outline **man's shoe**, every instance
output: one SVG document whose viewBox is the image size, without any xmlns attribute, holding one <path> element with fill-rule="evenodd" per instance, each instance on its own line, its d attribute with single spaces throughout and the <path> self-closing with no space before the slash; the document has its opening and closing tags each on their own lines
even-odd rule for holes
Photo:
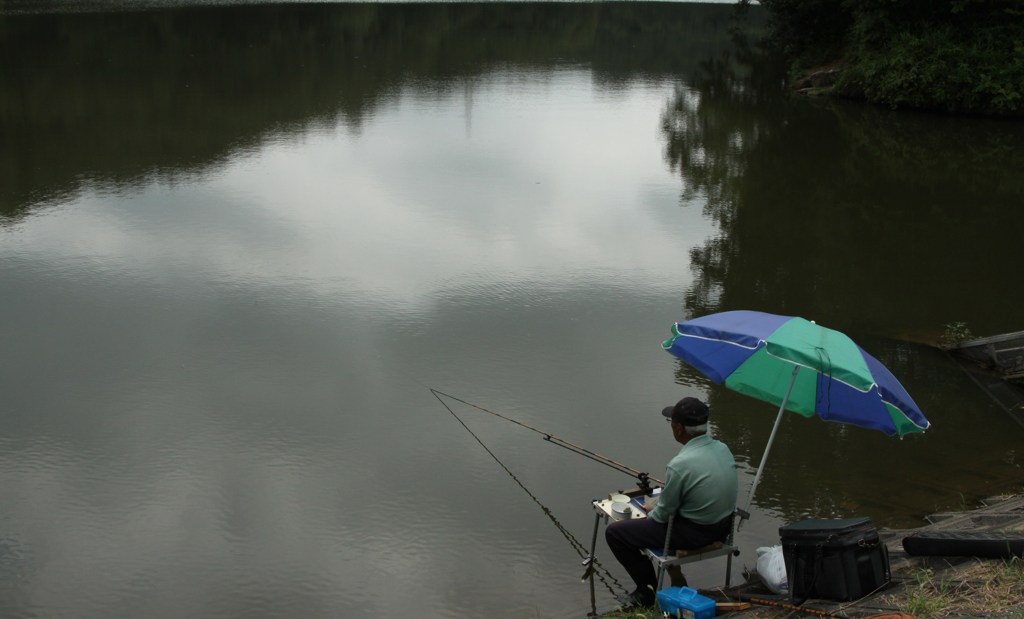
<svg viewBox="0 0 1024 619">
<path fill-rule="evenodd" d="M 649 608 L 654 606 L 656 597 L 653 591 L 649 590 L 643 591 L 637 590 L 631 593 L 615 597 L 620 604 L 621 610 L 629 610 L 645 608 Z"/>
</svg>

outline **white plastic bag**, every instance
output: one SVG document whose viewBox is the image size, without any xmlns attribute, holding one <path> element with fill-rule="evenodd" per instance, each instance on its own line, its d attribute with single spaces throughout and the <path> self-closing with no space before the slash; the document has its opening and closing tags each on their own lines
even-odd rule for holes
<svg viewBox="0 0 1024 619">
<path fill-rule="evenodd" d="M 761 547 L 757 549 L 758 558 L 756 565 L 756 571 L 766 585 L 773 593 L 784 595 L 789 593 L 788 581 L 784 557 L 781 545 L 767 547 Z"/>
</svg>

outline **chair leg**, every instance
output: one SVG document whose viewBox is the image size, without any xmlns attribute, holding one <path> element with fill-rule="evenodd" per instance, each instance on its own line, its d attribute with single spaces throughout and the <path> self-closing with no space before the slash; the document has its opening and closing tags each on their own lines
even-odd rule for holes
<svg viewBox="0 0 1024 619">
<path fill-rule="evenodd" d="M 588 617 L 597 617 L 596 598 L 594 577 L 595 571 L 594 567 L 596 543 L 598 531 L 601 520 L 601 515 L 599 512 L 596 516 L 589 555 L 584 561 L 586 568 L 583 578 L 589 581 L 589 588 L 591 607 Z"/>
<path fill-rule="evenodd" d="M 666 535 L 663 549 L 662 558 L 666 560 L 669 556 L 670 541 L 675 517 L 675 513 L 669 516 L 666 531 Z M 659 561 L 658 566 L 656 582 L 657 591 L 661 589 L 664 572 L 664 565 Z"/>
<path fill-rule="evenodd" d="M 666 568 L 670 578 L 670 582 L 673 587 L 687 587 L 687 581 L 681 569 L 677 564 Z"/>
</svg>

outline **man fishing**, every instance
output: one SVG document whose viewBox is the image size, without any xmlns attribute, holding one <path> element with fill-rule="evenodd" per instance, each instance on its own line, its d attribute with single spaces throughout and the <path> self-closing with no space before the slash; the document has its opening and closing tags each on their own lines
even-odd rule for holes
<svg viewBox="0 0 1024 619">
<path fill-rule="evenodd" d="M 700 548 L 727 538 L 731 531 L 737 498 L 737 477 L 735 461 L 729 448 L 708 433 L 709 408 L 697 398 L 687 397 L 661 411 L 670 423 L 673 436 L 683 447 L 668 464 L 666 481 L 656 505 L 645 518 L 615 521 L 606 528 L 606 540 L 612 552 L 636 584 L 636 589 L 619 600 L 626 609 L 652 606 L 656 598 L 657 578 L 653 565 L 641 552 L 645 548 L 663 549 L 670 516 L 675 515 L 669 546 L 670 551 Z"/>
</svg>

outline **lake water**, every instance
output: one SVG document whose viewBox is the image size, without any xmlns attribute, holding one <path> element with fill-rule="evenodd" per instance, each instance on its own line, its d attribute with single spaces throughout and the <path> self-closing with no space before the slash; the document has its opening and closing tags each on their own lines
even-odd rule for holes
<svg viewBox="0 0 1024 619">
<path fill-rule="evenodd" d="M 974 505 L 981 496 L 1021 489 L 1024 432 L 932 344 L 947 324 L 963 320 L 978 336 L 1023 329 L 1024 293 L 1016 281 L 1024 256 L 1024 125 L 927 115 L 786 95 L 781 68 L 756 43 L 765 19 L 756 7 L 737 23 L 732 7 L 672 3 L 197 5 L 78 3 L 55 9 L 0 3 L 0 413 L 0 615 L 7 617 L 581 617 L 591 608 L 579 556 L 594 530 L 590 501 L 631 485 L 630 478 L 544 441 L 534 433 L 430 392 L 432 387 L 658 476 L 677 449 L 658 411 L 686 394 L 710 400 L 714 432 L 737 454 L 744 494 L 771 429 L 774 408 L 714 386 L 660 349 L 672 322 L 714 311 L 745 308 L 801 316 L 846 332 L 894 371 L 934 425 L 901 441 L 866 430 L 786 416 L 743 532 L 734 580 L 784 523 L 808 517 L 870 516 L 881 526 L 915 526 L 928 513 Z M 597 609 L 608 610 L 628 579 L 600 541 Z M 721 584 L 724 560 L 687 570 L 691 586 Z"/>
</svg>

